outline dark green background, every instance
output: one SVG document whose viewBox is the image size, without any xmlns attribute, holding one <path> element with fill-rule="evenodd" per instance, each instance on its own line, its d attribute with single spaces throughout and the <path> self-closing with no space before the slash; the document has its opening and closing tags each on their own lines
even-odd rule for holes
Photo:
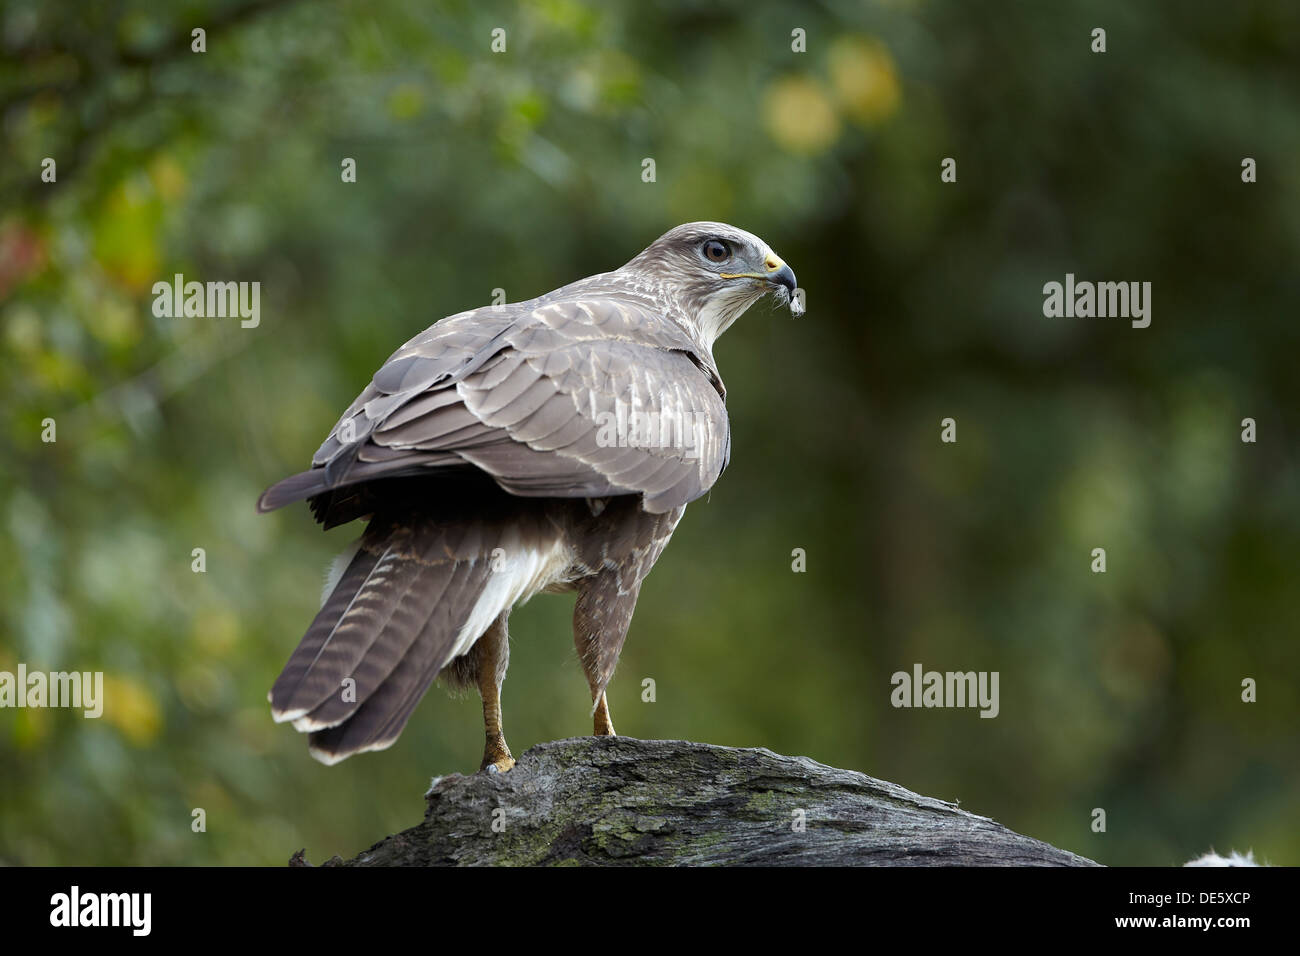
<svg viewBox="0 0 1300 956">
<path fill-rule="evenodd" d="M 808 299 L 803 319 L 759 304 L 718 343 L 733 425 L 732 465 L 709 497 L 694 504 L 645 588 L 610 699 L 620 733 L 774 749 L 885 777 L 1109 864 L 1177 864 L 1208 849 L 1251 849 L 1274 864 L 1300 863 L 1297 649 L 1300 482 L 1296 452 L 1300 234 L 1300 6 L 1293 3 L 681 2 L 139 4 L 8 0 L 0 10 L 0 416 L 0 668 L 105 670 L 109 710 L 96 722 L 62 711 L 0 711 L 0 861 L 8 863 L 282 863 L 302 845 L 318 863 L 417 822 L 430 776 L 476 768 L 482 743 L 478 700 L 431 692 L 394 748 L 326 769 L 309 758 L 302 737 L 271 721 L 265 693 L 314 612 L 325 566 L 355 531 L 319 532 L 302 506 L 259 518 L 252 505 L 265 485 L 303 467 L 340 412 L 394 347 L 441 316 L 489 302 L 494 287 L 519 300 L 622 263 L 675 223 L 721 218 L 761 235 L 795 268 Z M 512 748 L 589 732 L 589 700 L 568 632 L 571 598 L 541 597 L 517 614 L 504 714 Z M 1001 714 L 891 708 L 889 675 L 914 665 L 1001 672 Z M 1153 282 L 1153 325 L 1140 331 L 1121 319 L 1044 319 L 1042 286 L 1070 272 L 1082 279 Z M 241 330 L 236 319 L 155 319 L 150 287 L 179 271 L 189 279 L 261 281 L 261 327 Z M 191 27 L 207 27 L 207 53 L 189 52 Z M 959 442 L 941 444 L 939 421 L 956 418 Z M 1090 573 L 1092 548 L 1107 548 L 1108 573 Z M 340 183 L 342 158 L 357 159 L 358 183 Z M 507 53 L 489 52 L 492 28 L 507 29 Z M 45 156 L 57 159 L 57 184 L 39 182 Z M 1239 441 L 1244 417 L 1258 421 L 1258 443 Z M 1259 681 L 1258 703 L 1240 701 L 1244 677 Z M 791 549 L 807 549 L 807 573 L 791 573 Z M 46 416 L 57 419 L 57 444 L 38 440 Z M 1245 156 L 1258 160 L 1258 183 L 1240 181 Z M 958 182 L 939 182 L 946 156 L 958 160 Z M 1107 29 L 1108 53 L 1089 51 L 1096 26 Z M 207 573 L 190 571 L 194 547 L 207 549 Z M 1108 811 L 1107 833 L 1090 832 L 1095 807 Z M 207 810 L 207 833 L 190 831 L 194 807 Z M 791 52 L 793 28 L 807 30 L 807 53 Z M 657 703 L 640 701 L 644 677 L 657 681 Z M 656 159 L 657 182 L 641 182 L 643 158 Z"/>
</svg>

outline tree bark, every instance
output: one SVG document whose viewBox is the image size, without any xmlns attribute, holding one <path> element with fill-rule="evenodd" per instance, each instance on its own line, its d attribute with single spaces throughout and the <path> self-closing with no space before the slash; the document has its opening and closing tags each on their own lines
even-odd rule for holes
<svg viewBox="0 0 1300 956">
<path fill-rule="evenodd" d="M 427 809 L 423 823 L 382 840 L 350 861 L 332 858 L 325 865 L 360 866 L 525 865 L 933 865 L 1092 866 L 1095 862 L 1009 830 L 992 820 L 857 772 L 826 767 L 807 758 L 782 756 L 763 749 L 736 749 L 689 742 L 587 737 L 545 743 L 528 750 L 509 773 L 453 774 L 435 779 L 426 797 Z M 300 850 L 290 865 L 309 865 Z"/>
</svg>

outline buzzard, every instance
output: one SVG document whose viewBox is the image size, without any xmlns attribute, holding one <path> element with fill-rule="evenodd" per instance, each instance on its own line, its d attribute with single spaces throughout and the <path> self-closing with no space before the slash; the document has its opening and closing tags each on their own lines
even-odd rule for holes
<svg viewBox="0 0 1300 956">
<path fill-rule="evenodd" d="M 728 462 L 730 443 L 724 387 L 712 354 L 713 342 L 749 307 L 768 292 L 801 313 L 794 272 L 760 238 L 728 224 L 700 221 L 673 228 L 621 268 L 574 282 L 535 299 L 463 312 L 440 320 L 395 351 L 338 421 L 306 470 L 267 489 L 257 504 L 262 513 L 305 498 L 325 529 L 364 518 L 364 535 L 335 565 L 321 608 L 269 693 L 274 718 L 308 734 L 312 756 L 327 764 L 392 745 L 435 676 L 457 686 L 476 686 L 482 696 L 486 737 L 482 769 L 505 771 L 515 765 L 502 732 L 500 692 L 508 661 L 508 617 L 513 607 L 538 593 L 577 590 L 573 636 L 592 696 L 595 735 L 614 735 L 605 693 L 627 633 L 642 582 L 667 544 L 687 504 L 709 492 Z"/>
</svg>

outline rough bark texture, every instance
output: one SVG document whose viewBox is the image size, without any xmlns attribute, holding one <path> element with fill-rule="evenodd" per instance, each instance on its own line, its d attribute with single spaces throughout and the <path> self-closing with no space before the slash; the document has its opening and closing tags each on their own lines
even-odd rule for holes
<svg viewBox="0 0 1300 956">
<path fill-rule="evenodd" d="M 781 756 L 764 749 L 736 749 L 679 741 L 649 741 L 618 737 L 571 739 L 542 744 L 527 751 L 509 773 L 452 774 L 432 781 L 424 823 L 382 840 L 352 860 L 331 859 L 325 865 L 370 866 L 513 865 L 1012 865 L 1089 866 L 1094 862 L 1010 831 L 989 819 L 856 772 L 827 767 L 806 758 Z M 290 864 L 308 866 L 300 850 Z M 801 810 L 804 829 L 795 828 Z"/>
</svg>

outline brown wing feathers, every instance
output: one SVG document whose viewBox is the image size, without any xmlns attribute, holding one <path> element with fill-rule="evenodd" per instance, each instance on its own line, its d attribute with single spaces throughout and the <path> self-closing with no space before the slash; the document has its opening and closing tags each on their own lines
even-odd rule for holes
<svg viewBox="0 0 1300 956">
<path fill-rule="evenodd" d="M 360 693 L 362 678 L 358 677 L 358 697 L 361 703 L 342 723 L 310 734 L 310 747 L 314 755 L 330 764 L 359 751 L 381 749 L 395 741 L 422 696 L 439 672 L 450 660 L 452 644 L 479 595 L 488 570 L 488 561 L 482 560 L 472 565 L 462 562 L 445 562 L 438 570 L 441 587 L 435 586 L 406 613 L 418 631 L 415 640 L 406 648 L 391 671 L 373 693 L 362 699 Z M 383 657 L 377 647 L 366 659 Z M 419 618 L 426 611 L 429 615 L 420 623 Z"/>
<path fill-rule="evenodd" d="M 293 721 L 297 730 L 312 731 L 312 750 L 328 763 L 362 750 L 378 749 L 394 741 L 422 694 L 451 657 L 457 639 L 491 572 L 490 556 L 501 536 L 498 525 L 463 521 L 438 526 L 427 521 L 408 522 L 379 519 L 371 525 L 357 553 L 273 687 L 270 698 L 277 721 Z M 356 683 L 345 688 L 347 677 Z"/>
<path fill-rule="evenodd" d="M 490 473 L 507 492 L 530 496 L 581 497 L 644 493 L 648 511 L 664 512 L 697 498 L 718 478 L 726 459 L 727 421 L 720 388 L 707 373 L 708 365 L 673 331 L 628 305 L 556 302 L 515 317 L 494 308 L 442 321 L 401 349 L 378 372 L 313 458 L 314 469 L 281 482 L 264 493 L 258 507 L 264 511 L 343 487 L 382 478 L 423 474 L 431 469 L 470 466 Z M 599 447 L 600 415 L 620 415 L 620 409 L 654 413 L 676 430 L 705 425 L 698 446 L 674 447 Z M 490 336 L 469 323 L 479 316 L 493 328 Z M 318 517 L 329 517 L 329 508 L 316 507 Z"/>
</svg>

